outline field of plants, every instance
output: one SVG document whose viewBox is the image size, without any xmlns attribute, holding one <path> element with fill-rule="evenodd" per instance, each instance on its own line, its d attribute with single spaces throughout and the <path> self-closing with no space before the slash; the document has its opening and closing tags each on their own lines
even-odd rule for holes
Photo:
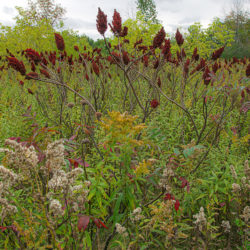
<svg viewBox="0 0 250 250">
<path fill-rule="evenodd" d="M 20 48 L 16 51 L 14 46 L 1 51 L 0 68 L 0 249 L 184 249 L 247 249 L 249 245 L 249 228 L 250 208 L 249 204 L 250 170 L 248 161 L 249 135 L 249 118 L 247 114 L 250 107 L 249 92 L 250 63 L 249 58 L 221 59 L 224 47 L 199 55 L 199 46 L 191 50 L 185 49 L 185 37 L 178 29 L 175 35 L 175 45 L 167 38 L 163 27 L 159 29 L 149 44 L 138 38 L 132 43 L 129 27 L 122 25 L 120 14 L 115 10 L 110 28 L 115 38 L 111 41 L 105 37 L 108 26 L 106 14 L 99 8 L 96 22 L 97 30 L 103 37 L 105 48 L 91 48 L 87 42 L 79 44 L 66 32 L 56 32 L 47 43 L 56 49 L 49 52 L 43 44 L 33 43 L 33 47 Z M 15 39 L 19 33 L 16 29 L 8 39 Z"/>
</svg>

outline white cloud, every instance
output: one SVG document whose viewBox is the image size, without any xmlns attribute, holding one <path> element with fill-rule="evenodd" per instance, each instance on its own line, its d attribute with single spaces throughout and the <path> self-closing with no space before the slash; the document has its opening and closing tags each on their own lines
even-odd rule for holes
<svg viewBox="0 0 250 250">
<path fill-rule="evenodd" d="M 227 11 L 231 8 L 233 0 L 155 0 L 158 14 L 158 19 L 161 20 L 164 27 L 167 32 L 175 32 L 176 28 L 181 26 L 185 27 L 195 22 L 200 22 L 206 25 L 212 21 L 215 16 L 223 17 Z M 82 0 L 55 0 L 55 2 L 66 8 L 67 11 L 65 21 L 65 26 L 75 30 L 78 30 L 80 34 L 84 33 L 94 39 L 102 37 L 98 33 L 95 25 L 97 12 L 99 6 L 108 16 L 108 21 L 111 23 L 114 9 L 120 12 L 123 22 L 127 17 L 135 16 L 136 8 L 135 0 L 88 0 L 90 1 Z M 17 15 L 17 13 L 14 7 L 17 6 L 27 7 L 27 0 L 8 0 L 8 7 L 3 0 L 0 0 L 0 12 L 1 22 L 5 25 L 10 25 L 13 21 L 13 17 Z M 245 0 L 249 5 L 250 0 Z"/>
</svg>

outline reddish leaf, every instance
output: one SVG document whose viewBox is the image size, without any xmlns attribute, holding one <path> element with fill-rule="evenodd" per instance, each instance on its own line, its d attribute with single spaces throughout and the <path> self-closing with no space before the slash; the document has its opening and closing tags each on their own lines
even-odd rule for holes
<svg viewBox="0 0 250 250">
<path fill-rule="evenodd" d="M 175 210 L 178 211 L 179 209 L 180 204 L 179 200 L 176 200 L 175 205 Z"/>
<path fill-rule="evenodd" d="M 101 228 L 101 224 L 100 224 L 98 219 L 94 218 L 96 219 L 93 220 L 94 222 L 98 228 Z"/>
<path fill-rule="evenodd" d="M 102 226 L 103 227 L 107 229 L 109 228 L 99 219 L 98 220 L 99 222 Z"/>
<path fill-rule="evenodd" d="M 89 223 L 90 219 L 90 217 L 85 215 L 79 215 L 78 221 L 78 225 L 77 226 L 79 231 L 81 231 L 83 228 L 83 232 L 85 231 Z"/>
<path fill-rule="evenodd" d="M 7 228 L 8 227 L 4 227 L 0 226 L 0 230 L 2 230 L 2 232 L 6 230 Z"/>
</svg>

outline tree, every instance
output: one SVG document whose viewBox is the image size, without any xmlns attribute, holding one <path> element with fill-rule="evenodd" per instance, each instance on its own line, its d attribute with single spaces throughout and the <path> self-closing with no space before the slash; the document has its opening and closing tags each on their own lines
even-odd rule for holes
<svg viewBox="0 0 250 250">
<path fill-rule="evenodd" d="M 53 26 L 54 26 L 60 21 L 61 21 L 66 11 L 61 5 L 57 4 L 55 4 L 54 0 L 36 0 L 36 2 L 29 0 L 28 3 L 28 8 L 26 9 L 21 8 L 23 7 L 16 7 L 19 13 L 19 15 L 17 18 L 17 20 L 21 18 L 27 17 L 29 20 L 36 24 L 40 21 L 45 19 L 47 21 Z"/>
<path fill-rule="evenodd" d="M 198 49 L 198 53 L 203 57 L 209 57 L 213 51 L 220 48 L 224 46 L 230 47 L 234 39 L 234 33 L 231 29 L 221 22 L 220 18 L 215 18 L 208 28 L 204 29 L 200 23 L 194 23 L 193 25 L 189 26 L 188 31 L 185 35 L 185 40 L 184 47 L 186 52 L 189 56 L 192 55 L 194 48 L 197 47 Z M 173 51 L 177 46 L 172 46 Z"/>
<path fill-rule="evenodd" d="M 136 0 L 137 8 L 141 12 L 144 17 L 145 21 L 152 21 L 152 23 L 158 24 L 159 22 L 158 18 L 157 20 L 157 15 L 156 6 L 154 0 Z"/>
<path fill-rule="evenodd" d="M 250 52 L 249 40 L 250 32 L 250 25 L 249 12 L 245 9 L 243 0 L 234 0 L 233 3 L 232 7 L 230 11 L 225 17 L 224 22 L 226 26 L 235 32 L 234 43 L 230 51 L 228 51 L 228 56 L 236 56 L 238 57 L 249 56 Z"/>
</svg>

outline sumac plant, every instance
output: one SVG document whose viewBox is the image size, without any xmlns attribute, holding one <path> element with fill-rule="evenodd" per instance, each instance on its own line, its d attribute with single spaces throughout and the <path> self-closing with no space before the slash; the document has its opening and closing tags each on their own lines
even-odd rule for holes
<svg viewBox="0 0 250 250">
<path fill-rule="evenodd" d="M 105 54 L 100 47 L 92 50 L 74 45 L 74 54 L 68 54 L 66 44 L 61 34 L 55 33 L 56 51 L 37 51 L 29 47 L 14 56 L 8 49 L 0 67 L 1 81 L 18 81 L 19 106 L 27 112 L 20 117 L 26 117 L 31 127 L 30 137 L 23 140 L 19 135 L 6 140 L 5 145 L 1 150 L 2 164 L 0 168 L 0 247 L 26 249 L 109 249 L 202 248 L 206 249 L 245 246 L 247 241 L 247 228 L 249 224 L 249 208 L 246 197 L 249 190 L 249 165 L 245 159 L 233 158 L 235 154 L 245 155 L 249 141 L 247 126 L 247 113 L 249 109 L 249 89 L 248 85 L 250 73 L 249 59 L 220 59 L 225 47 L 210 52 L 210 58 L 199 57 L 199 48 L 194 49 L 191 56 L 184 50 L 185 38 L 178 29 L 175 35 L 177 51 L 172 51 L 170 38 L 166 37 L 164 26 L 159 30 L 148 47 L 140 37 L 132 46 L 127 38 L 130 31 L 122 22 L 120 14 L 115 9 L 112 21 L 109 25 L 105 13 L 99 8 L 96 23 L 98 32 L 102 35 L 106 48 Z M 104 35 L 109 27 L 117 43 L 112 45 Z M 7 97 L 6 106 L 14 104 L 12 98 Z M 227 160 L 238 166 L 229 168 Z M 49 132 L 53 132 L 54 143 Z M 37 113 L 32 115 L 31 109 Z"/>
</svg>

